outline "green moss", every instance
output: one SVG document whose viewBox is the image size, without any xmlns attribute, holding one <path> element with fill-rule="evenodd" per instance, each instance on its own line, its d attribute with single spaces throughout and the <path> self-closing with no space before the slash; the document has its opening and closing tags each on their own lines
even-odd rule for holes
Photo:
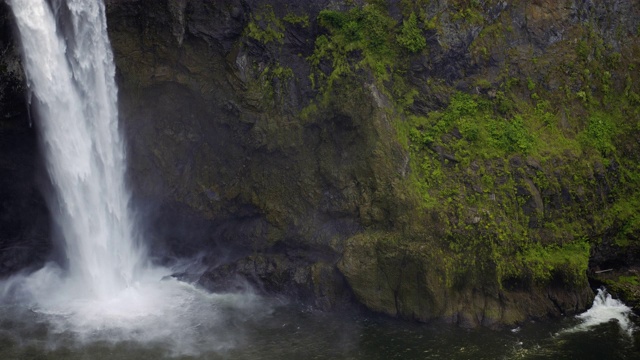
<svg viewBox="0 0 640 360">
<path fill-rule="evenodd" d="M 308 28 L 310 25 L 309 19 L 308 15 L 298 15 L 291 13 L 287 13 L 283 19 L 285 21 L 291 24 L 298 25 L 302 26 L 304 28 Z"/>
<path fill-rule="evenodd" d="M 476 97 L 463 93 L 457 93 L 451 99 L 449 106 L 443 112 L 433 112 L 426 118 L 412 117 L 413 121 L 416 125 L 413 133 L 412 140 L 416 145 L 427 146 L 431 144 L 441 142 L 441 137 L 455 130 L 459 131 L 462 137 L 458 140 L 453 140 L 450 144 L 452 151 L 461 152 L 471 152 L 482 158 L 504 157 L 514 153 L 529 154 L 537 144 L 527 123 L 522 115 L 515 115 L 510 118 L 506 118 L 496 113 L 496 109 L 505 110 L 505 106 L 498 102 L 492 102 L 480 97 Z"/>
<path fill-rule="evenodd" d="M 555 245 L 545 247 L 538 244 L 533 245 L 526 249 L 522 254 L 521 259 L 526 271 L 530 271 L 530 275 L 534 281 L 545 283 L 551 280 L 555 276 L 559 276 L 569 284 L 578 285 L 586 284 L 586 273 L 590 252 L 590 244 L 586 241 L 579 241 L 559 246 Z"/>
<path fill-rule="evenodd" d="M 613 143 L 613 139 L 616 134 L 616 127 L 613 120 L 610 115 L 600 111 L 596 111 L 589 118 L 587 128 L 582 134 L 581 138 L 585 146 L 591 146 L 593 147 L 605 156 L 610 154 L 615 151 L 615 147 Z"/>
<path fill-rule="evenodd" d="M 398 71 L 393 73 L 391 93 L 400 112 L 406 113 L 410 107 L 414 104 L 414 100 L 419 94 L 418 90 L 409 85 L 405 79 L 402 72 Z M 406 139 L 406 137 L 402 140 Z"/>
<path fill-rule="evenodd" d="M 470 52 L 476 61 L 481 59 L 488 60 L 493 49 L 499 49 L 505 46 L 505 33 L 508 32 L 507 27 L 511 20 L 507 12 L 503 12 L 500 16 L 494 23 L 484 26 L 479 34 L 473 41 L 470 47 Z"/>
<path fill-rule="evenodd" d="M 332 69 L 328 75 L 318 71 L 313 74 L 316 84 L 321 83 L 324 89 L 330 88 L 335 80 L 359 69 L 365 68 L 371 70 L 376 77 L 384 80 L 389 79 L 389 69 L 394 65 L 395 53 L 391 42 L 395 21 L 377 7 L 373 5 L 364 5 L 366 6 L 353 8 L 347 12 L 328 10 L 321 11 L 318 17 L 320 25 L 328 29 L 330 34 L 320 36 L 316 39 L 314 52 L 308 59 L 316 69 L 321 61 L 331 61 Z M 351 62 L 356 53 L 362 54 L 357 62 Z"/>
<path fill-rule="evenodd" d="M 640 278 L 636 275 L 622 276 L 622 275 L 618 277 L 617 282 L 618 282 L 622 284 L 627 284 L 635 286 L 640 286 Z"/>
<path fill-rule="evenodd" d="M 268 105 L 272 108 L 277 105 L 281 105 L 284 100 L 283 94 L 287 93 L 290 82 L 294 77 L 293 70 L 289 68 L 276 63 L 266 67 L 259 72 L 256 70 L 257 74 L 256 78 L 247 83 L 247 91 L 246 96 L 249 101 L 257 102 L 260 106 L 264 106 Z"/>
<path fill-rule="evenodd" d="M 484 18 L 480 1 L 474 0 L 457 0 L 452 2 L 452 20 L 456 21 L 460 21 L 469 24 L 483 24 Z"/>
<path fill-rule="evenodd" d="M 248 23 L 245 31 L 245 35 L 262 43 L 267 44 L 271 42 L 275 42 L 282 43 L 284 39 L 284 32 L 285 28 L 280 19 L 275 14 L 272 7 L 270 5 L 266 5 L 251 15 L 251 19 Z"/>
<path fill-rule="evenodd" d="M 637 210 L 640 209 L 640 191 L 637 190 L 640 185 L 640 172 L 635 171 L 626 173 L 622 179 L 630 190 L 628 191 L 622 191 L 620 195 L 612 206 L 605 219 L 606 226 L 617 229 L 615 243 L 619 246 L 626 247 L 637 241 L 640 237 L 640 212 Z"/>
<path fill-rule="evenodd" d="M 450 99 L 448 106 L 427 116 L 409 116 L 405 125 L 412 157 L 411 165 L 415 172 L 413 187 L 420 194 L 424 207 L 442 215 L 445 234 L 444 242 L 452 253 L 455 265 L 450 271 L 453 277 L 452 284 L 493 282 L 513 284 L 544 285 L 555 279 L 577 286 L 585 286 L 589 247 L 588 242 L 577 240 L 602 231 L 606 223 L 588 217 L 593 211 L 588 205 L 577 202 L 557 212 L 537 207 L 533 215 L 545 225 L 543 229 L 530 228 L 531 212 L 525 214 L 523 206 L 538 197 L 537 203 L 547 206 L 551 200 L 540 194 L 568 191 L 572 196 L 585 198 L 584 194 L 575 189 L 593 189 L 593 161 L 601 161 L 606 151 L 591 152 L 591 148 L 607 149 L 609 145 L 594 145 L 581 140 L 583 136 L 593 141 L 607 139 L 615 143 L 611 126 L 596 122 L 602 117 L 593 109 L 591 130 L 586 126 L 583 135 L 573 138 L 566 136 L 558 125 L 557 111 L 543 90 L 536 102 L 520 101 L 514 93 L 498 91 L 493 97 L 456 93 Z M 501 160 L 527 155 L 545 165 L 546 159 L 570 159 L 566 169 L 553 164 L 558 173 L 574 175 L 560 179 L 541 171 L 534 176 L 524 169 L 512 167 Z M 620 213 L 627 212 L 629 229 L 637 227 L 632 205 L 621 206 Z M 615 111 L 607 121 L 615 128 L 619 122 Z M 595 196 L 588 201 L 599 202 Z M 577 161 L 574 156 L 580 156 L 583 160 Z"/>
</svg>

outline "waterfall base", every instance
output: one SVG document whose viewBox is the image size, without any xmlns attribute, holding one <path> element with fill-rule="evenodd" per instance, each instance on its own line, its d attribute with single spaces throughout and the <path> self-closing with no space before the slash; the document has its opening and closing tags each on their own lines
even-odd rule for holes
<svg viewBox="0 0 640 360">
<path fill-rule="evenodd" d="M 270 313 L 271 305 L 250 291 L 239 294 L 212 294 L 187 283 L 179 281 L 168 275 L 169 270 L 159 268 L 149 271 L 133 285 L 109 297 L 81 297 L 81 284 L 65 276 L 57 266 L 51 264 L 32 274 L 16 276 L 0 284 L 0 307 L 4 308 L 3 314 L 19 314 L 13 321 L 26 317 L 33 323 L 46 325 L 51 338 L 45 341 L 62 338 L 79 344 L 100 343 L 121 343 L 162 344 L 174 355 L 191 355 L 209 351 L 219 351 L 235 347 L 242 340 L 241 331 L 233 323 L 262 318 Z M 55 348 L 57 344 L 53 343 L 48 346 Z"/>
</svg>

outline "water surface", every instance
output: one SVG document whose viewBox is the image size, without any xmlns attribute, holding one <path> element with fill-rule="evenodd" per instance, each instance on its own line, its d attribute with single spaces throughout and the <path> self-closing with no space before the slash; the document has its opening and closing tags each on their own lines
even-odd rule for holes
<svg viewBox="0 0 640 360">
<path fill-rule="evenodd" d="M 190 322 L 192 329 L 171 328 L 169 333 L 158 336 L 160 326 L 149 328 L 106 328 L 80 333 L 72 328 L 66 329 L 54 325 L 50 314 L 43 314 L 17 306 L 3 305 L 0 310 L 0 359 L 224 359 L 482 359 L 640 359 L 640 339 L 636 333 L 622 326 L 618 320 L 594 322 L 586 326 L 587 318 L 571 317 L 549 322 L 529 322 L 516 328 L 497 330 L 479 329 L 467 330 L 444 324 L 421 324 L 401 321 L 352 311 L 347 313 L 324 313 L 293 304 L 286 304 L 276 299 L 264 299 L 247 295 L 216 295 L 208 302 L 209 310 L 199 308 L 192 320 L 199 318 L 200 322 Z M 632 316 L 629 326 L 633 327 L 637 320 Z"/>
</svg>

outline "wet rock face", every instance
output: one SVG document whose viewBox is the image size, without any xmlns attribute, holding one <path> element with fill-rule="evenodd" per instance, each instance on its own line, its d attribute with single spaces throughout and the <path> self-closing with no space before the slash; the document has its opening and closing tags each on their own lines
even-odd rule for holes
<svg viewBox="0 0 640 360">
<path fill-rule="evenodd" d="M 328 31 L 316 22 L 321 9 L 345 10 L 344 4 L 335 1 L 189 0 L 108 0 L 109 29 L 116 59 L 123 129 L 128 139 L 131 183 L 154 246 L 159 256 L 188 256 L 205 251 L 208 269 L 199 281 L 212 289 L 234 286 L 237 274 L 266 291 L 289 293 L 326 309 L 354 298 L 374 311 L 425 321 L 437 317 L 466 326 L 509 324 L 528 318 L 576 312 L 589 305 L 591 294 L 585 281 L 563 292 L 563 284 L 533 289 L 508 283 L 502 288 L 477 274 L 468 274 L 474 280 L 451 285 L 440 272 L 446 255 L 419 244 L 444 236 L 441 216 L 423 213 L 406 187 L 412 173 L 407 150 L 400 143 L 391 117 L 389 93 L 377 88 L 366 71 L 358 71 L 323 95 L 309 78 L 313 70 L 307 57 L 313 54 L 316 38 Z M 559 52 L 557 44 L 582 36 L 579 30 L 582 23 L 590 20 L 607 44 L 621 45 L 620 29 L 636 29 L 638 20 L 630 15 L 638 12 L 630 1 L 595 2 L 537 0 L 528 2 L 482 1 L 477 9 L 493 26 L 487 32 L 478 22 L 453 20 L 453 2 L 431 2 L 423 8 L 428 19 L 438 15 L 438 29 L 425 28 L 428 51 L 410 59 L 405 80 L 420 93 L 408 110 L 423 115 L 445 106 L 453 89 L 473 93 L 489 93 L 469 79 L 475 76 L 497 77 L 508 66 L 512 74 L 537 81 L 548 68 L 532 66 L 532 57 Z M 567 208 L 599 208 L 610 194 L 615 175 L 602 176 L 596 167 L 589 176 L 597 188 L 573 189 L 563 173 L 554 174 L 552 169 L 568 168 L 574 160 L 570 155 L 549 166 L 525 155 L 471 164 L 468 173 L 498 173 L 501 168 L 514 175 L 513 198 L 518 200 L 528 231 L 536 232 L 546 245 L 558 240 L 543 226 L 551 217 L 564 216 Z M 439 145 L 430 149 L 450 168 L 461 162 L 454 153 Z M 389 13 L 396 21 L 403 19 L 398 1 L 389 1 Z M 552 178 L 558 187 L 542 189 L 534 181 L 538 177 Z M 478 227 L 482 217 L 469 209 L 468 227 Z M 325 61 L 317 65 L 321 70 L 331 69 L 332 63 Z M 507 175 L 501 174 L 494 179 L 504 184 Z M 439 92 L 435 82 L 450 92 Z M 554 90 L 553 75 L 547 88 Z M 485 190 L 475 185 L 478 195 Z M 460 131 L 450 136 L 461 138 Z"/>
<path fill-rule="evenodd" d="M 0 278 L 27 267 L 37 266 L 46 260 L 51 250 L 49 216 L 37 179 L 46 180 L 42 175 L 43 169 L 39 161 L 36 131 L 30 125 L 25 102 L 24 80 L 17 47 L 11 35 L 12 31 L 9 9 L 3 2 L 0 6 L 0 230 Z"/>
<path fill-rule="evenodd" d="M 0 277 L 8 275 L 22 269 L 40 265 L 49 257 L 51 249 L 49 216 L 46 204 L 40 192 L 40 187 L 36 182 L 37 169 L 42 169 L 37 165 L 38 161 L 36 134 L 33 129 L 29 127 L 27 118 L 23 117 L 0 120 L 0 227 L 3 231 L 0 235 Z"/>
<path fill-rule="evenodd" d="M 336 268 L 333 259 L 322 259 L 322 253 L 314 260 L 310 259 L 310 254 L 294 250 L 279 253 L 250 255 L 237 261 L 212 268 L 196 280 L 199 284 L 213 291 L 243 290 L 247 285 L 264 292 L 280 294 L 304 303 L 310 304 L 322 310 L 333 310 L 346 307 L 353 303 L 353 299 L 343 276 Z"/>
<path fill-rule="evenodd" d="M 392 202 L 391 182 L 399 175 L 389 170 L 403 154 L 394 142 L 390 125 L 372 100 L 370 90 L 356 84 L 343 88 L 333 104 L 306 120 L 299 120 L 297 113 L 308 104 L 312 93 L 307 75 L 310 66 L 303 59 L 313 48 L 307 29 L 301 27 L 287 31 L 282 52 L 286 54 L 280 65 L 291 69 L 292 77 L 260 79 L 260 74 L 266 71 L 273 50 L 256 41 L 239 42 L 252 8 L 268 6 L 262 3 L 190 1 L 177 7 L 171 2 L 110 2 L 110 31 L 118 68 L 122 114 L 129 147 L 130 174 L 135 193 L 149 208 L 158 209 L 159 218 L 174 217 L 163 213 L 185 208 L 219 228 L 227 229 L 223 234 L 210 234 L 193 241 L 204 248 L 222 243 L 246 248 L 265 249 L 280 243 L 290 243 L 336 254 L 342 240 L 367 224 L 384 223 L 387 227 L 399 205 Z M 176 237 L 171 233 L 183 233 L 188 224 L 172 224 L 152 219 L 151 230 L 156 238 Z M 171 24 L 184 26 L 184 34 L 176 37 L 176 30 Z M 269 4 L 269 9 L 280 12 L 278 4 Z M 287 4 L 296 10 L 299 5 Z"/>
</svg>

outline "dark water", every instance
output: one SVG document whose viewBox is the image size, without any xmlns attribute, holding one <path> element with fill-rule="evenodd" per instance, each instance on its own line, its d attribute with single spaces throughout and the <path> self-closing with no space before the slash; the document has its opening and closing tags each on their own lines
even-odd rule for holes
<svg viewBox="0 0 640 360">
<path fill-rule="evenodd" d="M 583 331 L 566 332 L 581 321 L 573 317 L 551 322 L 522 324 L 519 328 L 496 331 L 484 329 L 466 330 L 443 324 L 416 324 L 363 314 L 328 314 L 290 305 L 273 305 L 267 314 L 256 316 L 231 312 L 215 327 L 209 327 L 203 338 L 214 338 L 222 344 L 215 348 L 208 344 L 196 352 L 177 355 L 172 345 L 161 341 L 144 342 L 130 341 L 87 340 L 91 336 L 84 336 L 85 340 L 76 333 L 55 330 L 49 323 L 46 316 L 30 311 L 8 306 L 0 307 L 0 359 L 110 359 L 306 359 L 595 359 L 640 359 L 640 337 L 623 332 L 616 321 L 604 323 Z"/>
</svg>

